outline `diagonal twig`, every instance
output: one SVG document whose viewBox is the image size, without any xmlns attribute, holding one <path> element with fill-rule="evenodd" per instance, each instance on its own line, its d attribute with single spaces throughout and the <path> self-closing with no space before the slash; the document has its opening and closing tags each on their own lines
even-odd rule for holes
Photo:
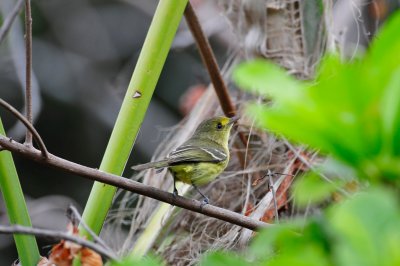
<svg viewBox="0 0 400 266">
<path fill-rule="evenodd" d="M 46 158 L 48 157 L 48 152 L 46 147 L 43 141 L 40 136 L 36 130 L 28 120 L 19 112 L 13 107 L 5 101 L 4 100 L 0 98 L 0 105 L 4 107 L 5 108 L 22 122 L 32 134 L 40 149 L 42 153 L 42 156 Z"/>
<path fill-rule="evenodd" d="M 273 175 L 273 173 L 268 169 L 267 175 L 269 179 L 269 186 L 270 186 L 273 198 L 274 205 L 275 217 L 276 222 L 279 223 L 278 205 L 277 203 L 276 192 L 272 177 Z"/>
<path fill-rule="evenodd" d="M 67 211 L 67 215 L 71 221 L 74 226 L 76 225 L 76 226 L 80 224 L 91 236 L 95 242 L 102 246 L 103 248 L 108 250 L 111 252 L 113 252 L 100 237 L 91 230 L 83 220 L 80 214 L 76 208 L 72 205 L 70 205 Z M 78 222 L 74 222 L 75 219 Z"/>
<path fill-rule="evenodd" d="M 10 13 L 4 20 L 4 21 L 0 29 L 0 44 L 1 44 L 11 27 L 13 23 L 17 17 L 22 8 L 24 1 L 25 0 L 18 0 L 18 1 L 11 12 Z"/>
<path fill-rule="evenodd" d="M 184 15 L 190 30 L 195 40 L 200 52 L 201 57 L 203 62 L 206 67 L 222 108 L 225 114 L 229 117 L 236 116 L 236 109 L 232 102 L 230 97 L 228 91 L 227 87 L 223 79 L 213 52 L 209 43 L 202 29 L 196 14 L 189 0 L 186 7 Z"/>
<path fill-rule="evenodd" d="M 98 245 L 81 237 L 72 235 L 66 232 L 63 232 L 51 230 L 35 228 L 18 225 L 12 225 L 8 226 L 0 225 L 0 234 L 21 234 L 34 235 L 40 237 L 50 238 L 58 241 L 63 240 L 67 240 L 88 248 L 109 259 L 116 261 L 118 261 L 117 257 L 109 251 Z"/>
<path fill-rule="evenodd" d="M 186 21 L 198 47 L 203 62 L 208 72 L 215 91 L 219 100 L 222 109 L 225 114 L 229 117 L 235 116 L 238 113 L 229 95 L 228 89 L 221 74 L 219 67 L 212 49 L 202 29 L 197 16 L 189 0 L 184 13 Z M 246 138 L 242 132 L 238 132 L 238 135 L 242 143 L 246 148 L 249 138 Z M 246 164 L 242 154 L 238 152 L 238 158 L 244 169 Z M 247 154 L 249 161 L 251 161 L 251 154 Z M 259 178 L 259 173 L 255 173 L 256 178 Z"/>
</svg>

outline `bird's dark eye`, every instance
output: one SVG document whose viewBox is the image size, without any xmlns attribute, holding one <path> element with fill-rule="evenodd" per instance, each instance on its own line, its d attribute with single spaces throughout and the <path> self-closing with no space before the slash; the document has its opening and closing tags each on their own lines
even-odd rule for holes
<svg viewBox="0 0 400 266">
<path fill-rule="evenodd" d="M 217 125 L 217 129 L 222 129 L 222 127 L 223 127 L 221 123 L 218 123 Z"/>
</svg>

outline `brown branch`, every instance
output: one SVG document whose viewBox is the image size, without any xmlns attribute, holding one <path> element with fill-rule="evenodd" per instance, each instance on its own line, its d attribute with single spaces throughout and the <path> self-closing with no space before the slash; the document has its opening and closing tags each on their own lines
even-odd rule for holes
<svg viewBox="0 0 400 266">
<path fill-rule="evenodd" d="M 44 143 L 40 136 L 36 130 L 28 120 L 19 112 L 13 107 L 5 101 L 4 100 L 0 98 L 0 105 L 4 107 L 5 108 L 16 117 L 27 127 L 28 131 L 32 133 L 32 134 L 42 153 L 42 156 L 46 158 L 48 157 L 48 152 Z"/>
<path fill-rule="evenodd" d="M 119 261 L 115 254 L 92 242 L 85 239 L 81 237 L 75 236 L 65 232 L 61 232 L 52 230 L 41 229 L 17 225 L 6 226 L 0 225 L 0 233 L 5 234 L 19 234 L 34 235 L 38 237 L 50 238 L 56 241 L 67 240 L 88 248 L 109 259 L 116 261 Z"/>
<path fill-rule="evenodd" d="M 142 195 L 189 210 L 222 220 L 252 230 L 258 230 L 271 225 L 260 221 L 257 221 L 229 210 L 210 205 L 210 204 L 203 206 L 201 202 L 193 199 L 190 199 L 179 196 L 174 197 L 173 194 L 132 180 L 115 175 L 103 172 L 96 169 L 83 166 L 56 156 L 49 153 L 47 158 L 43 158 L 39 150 L 16 142 L 4 136 L 0 135 L 0 146 L 5 149 L 22 155 L 30 159 L 52 167 L 96 181 L 107 184 L 133 192 Z"/>
<path fill-rule="evenodd" d="M 223 79 L 213 52 L 207 38 L 205 36 L 190 1 L 189 1 L 187 5 L 184 13 L 186 21 L 199 49 L 200 53 L 203 63 L 206 67 L 222 108 L 223 112 L 229 117 L 236 116 L 236 109 L 231 100 L 228 91 L 227 87 Z"/>
<path fill-rule="evenodd" d="M 212 49 L 202 29 L 197 16 L 189 0 L 184 13 L 186 21 L 199 49 L 202 60 L 209 74 L 212 83 L 220 103 L 222 109 L 225 115 L 229 117 L 235 116 L 237 112 L 235 107 L 232 102 L 226 85 L 222 76 Z M 247 147 L 248 140 L 241 131 L 237 133 L 239 137 L 244 146 Z M 238 152 L 237 154 L 240 162 L 244 169 L 246 167 L 246 163 L 244 157 L 242 153 Z M 255 173 L 255 178 L 260 178 L 259 173 Z M 248 154 L 248 160 L 252 161 L 251 160 L 251 156 L 252 155 Z"/>
<path fill-rule="evenodd" d="M 32 114 L 32 87 L 31 83 L 32 63 L 32 28 L 31 5 L 31 0 L 25 0 L 25 27 L 26 49 L 26 78 L 25 99 L 26 113 L 26 117 L 30 124 L 32 124 L 33 115 Z M 27 130 L 26 133 L 25 144 L 32 147 L 32 135 L 31 131 Z"/>
<path fill-rule="evenodd" d="M 103 248 L 112 252 L 112 251 L 100 237 L 92 231 L 82 218 L 80 214 L 76 208 L 72 205 L 70 205 L 67 211 L 67 216 L 70 220 L 74 226 L 76 226 L 80 225 L 88 232 L 95 242 L 102 246 Z"/>
<path fill-rule="evenodd" d="M 5 18 L 1 28 L 0 31 L 0 45 L 9 31 L 13 23 L 17 17 L 22 8 L 24 0 L 18 0 L 18 1 L 9 15 Z"/>
</svg>

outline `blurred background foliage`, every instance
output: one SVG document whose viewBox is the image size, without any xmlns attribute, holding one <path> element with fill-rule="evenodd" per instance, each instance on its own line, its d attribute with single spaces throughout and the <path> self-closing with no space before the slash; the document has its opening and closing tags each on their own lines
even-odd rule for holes
<svg viewBox="0 0 400 266">
<path fill-rule="evenodd" d="M 37 0 L 32 2 L 33 15 L 33 52 L 35 125 L 50 151 L 64 158 L 92 167 L 98 167 L 158 0 L 123 0 L 119 1 L 89 0 L 51 1 Z M 353 263 L 340 265 L 375 265 L 376 258 L 387 257 L 387 262 L 379 265 L 395 265 L 399 258 L 394 255 L 392 247 L 398 247 L 398 234 L 393 234 L 399 221 L 399 207 L 391 191 L 377 189 L 361 195 L 340 207 L 328 210 L 326 215 L 307 222 L 295 223 L 289 226 L 291 232 L 302 232 L 303 238 L 299 239 L 298 235 L 289 233 L 284 227 L 260 234 L 248 252 L 249 260 L 239 259 L 236 255 L 219 253 L 212 254 L 203 261 L 204 265 L 223 265 L 230 261 L 240 265 L 248 265 L 249 261 L 263 260 L 284 243 L 293 242 L 272 265 L 296 264 L 287 260 L 291 255 L 299 256 L 309 263 L 303 265 L 332 265 L 337 261 L 349 261 Z M 326 87 L 318 93 L 307 95 L 295 90 L 314 87 L 307 84 L 300 84 L 267 65 L 278 83 L 293 86 L 291 95 L 282 93 L 276 97 L 287 103 L 293 103 L 293 97 L 307 97 L 305 103 L 322 98 L 324 110 L 328 116 L 311 119 L 313 113 L 301 106 L 291 105 L 294 109 L 283 108 L 284 113 L 294 111 L 304 115 L 303 121 L 324 123 L 324 129 L 335 131 L 336 143 L 348 144 L 349 150 L 333 150 L 327 141 L 319 135 L 310 144 L 334 155 L 371 180 L 392 177 L 397 177 L 398 169 L 391 169 L 393 156 L 399 149 L 387 150 L 379 148 L 386 145 L 374 129 L 382 133 L 393 133 L 388 121 L 369 120 L 369 115 L 358 121 L 358 126 L 368 126 L 367 132 L 362 127 L 354 129 L 347 123 L 355 118 L 350 116 L 331 117 L 336 107 L 328 104 L 335 99 L 349 99 L 339 104 L 364 103 L 360 100 L 375 99 L 366 88 L 375 86 L 390 74 L 380 61 L 386 59 L 395 63 L 396 56 L 389 53 L 382 59 L 382 55 L 388 47 L 396 51 L 394 46 L 384 43 L 377 55 L 372 54 L 364 69 L 358 70 L 358 61 L 350 65 L 341 65 L 335 56 L 326 60 L 322 72 L 339 75 L 344 80 L 337 80 L 338 84 L 327 82 Z M 141 130 L 129 165 L 149 160 L 167 128 L 177 123 L 191 108 L 209 81 L 184 22 L 175 40 L 174 48 L 169 55 Z M 38 165 L 14 155 L 14 157 L 35 226 L 64 230 L 66 221 L 65 208 L 72 202 L 79 207 L 85 204 L 92 182 Z M 356 1 L 357 9 L 350 7 L 350 1 L 334 1 L 333 19 L 336 23 L 333 30 L 338 39 L 343 57 L 356 58 L 366 49 L 380 25 L 392 11 L 399 6 L 398 1 L 376 1 L 370 2 Z M 7 37 L 0 45 L 0 96 L 19 109 L 23 109 L 24 67 L 23 17 L 22 13 Z M 228 24 L 213 0 L 205 1 L 193 1 L 206 32 L 210 37 L 213 48 L 221 65 L 227 61 L 233 50 L 237 48 Z M 0 264 L 8 265 L 17 255 L 13 246 L 12 238 L 2 236 L 0 243 Z M 315 131 L 315 125 L 309 125 L 308 130 L 300 132 L 289 123 L 278 128 L 295 140 L 307 142 Z M 15 125 L 15 120 L 1 108 L 0 114 L 10 137 L 20 140 L 24 133 L 23 127 Z M 382 99 L 388 101 L 388 105 L 382 104 L 380 111 L 390 113 L 397 111 L 389 108 L 395 106 L 398 79 L 393 79 L 393 89 Z M 12 0 L 0 0 L 0 22 L 8 14 L 16 1 Z M 383 207 L 359 214 L 353 208 L 365 208 L 364 202 Z M 362 252 L 369 252 L 371 264 L 351 258 Z M 361 244 L 354 227 L 368 233 Z M 373 165 L 356 164 L 351 160 L 362 158 Z M 362 141 L 370 137 L 376 145 L 363 146 Z M 0 222 L 5 225 L 6 219 L 2 205 L 0 211 Z M 314 197 L 320 201 L 333 190 L 325 187 L 326 194 Z M 344 222 L 333 218 L 339 214 L 348 217 Z M 381 225 L 368 223 L 380 216 Z M 380 239 L 364 250 L 366 243 Z M 378 77 L 371 75 L 378 69 L 382 75 Z M 357 83 L 355 76 L 362 77 L 363 83 Z M 352 245 L 345 250 L 342 244 L 346 242 Z M 383 226 L 388 229 L 383 235 L 380 230 Z M 379 243 L 391 243 L 387 249 Z M 351 227 L 342 224 L 351 220 Z M 343 127 L 336 127 L 337 122 L 342 122 Z M 266 239 L 267 234 L 270 243 L 260 242 Z M 324 94 L 333 88 L 332 95 Z M 362 133 L 365 138 L 358 138 L 358 133 Z M 158 265 L 149 259 L 149 265 Z M 354 107 L 357 112 L 362 105 Z M 270 253 L 265 252 L 265 243 Z M 397 115 L 388 118 L 398 119 Z M 378 162 L 371 159 L 383 159 Z"/>
<path fill-rule="evenodd" d="M 342 184 L 330 184 L 313 174 L 298 179 L 294 186 L 294 201 L 308 207 L 307 203 L 319 203 L 324 199 L 333 204 L 307 219 L 296 220 L 266 230 L 257 236 L 247 254 L 236 264 L 232 260 L 232 256 L 221 253 L 212 254 L 203 261 L 204 265 L 259 265 L 399 265 L 400 257 L 397 252 L 400 246 L 400 232 L 397 226 L 400 218 L 399 193 L 399 136 L 400 108 L 398 95 L 400 91 L 400 61 L 392 57 L 400 48 L 400 39 L 397 33 L 400 26 L 400 12 L 396 12 L 387 22 L 371 44 L 366 54 L 351 62 L 341 62 L 337 55 L 328 55 L 323 59 L 315 80 L 311 82 L 300 82 L 296 81 L 275 65 L 261 60 L 240 65 L 233 75 L 239 86 L 260 94 L 272 101 L 263 103 L 251 104 L 248 108 L 249 115 L 254 116 L 259 126 L 284 136 L 295 142 L 307 144 L 331 156 L 354 171 L 350 181 L 339 177 Z M 356 182 L 355 191 L 343 199 L 330 200 L 336 187 Z"/>
</svg>

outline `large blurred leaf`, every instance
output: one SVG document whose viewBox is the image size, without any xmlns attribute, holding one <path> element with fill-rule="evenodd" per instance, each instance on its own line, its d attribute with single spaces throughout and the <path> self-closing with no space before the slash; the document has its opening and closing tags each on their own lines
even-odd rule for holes
<svg viewBox="0 0 400 266">
<path fill-rule="evenodd" d="M 322 179 L 318 175 L 314 173 L 310 173 L 300 179 L 297 180 L 294 186 L 293 190 L 294 200 L 298 206 L 307 206 L 307 204 L 312 203 L 314 204 L 319 203 L 330 198 L 333 192 L 336 191 L 339 184 L 335 184 L 332 180 L 332 183 L 329 183 Z"/>
<path fill-rule="evenodd" d="M 200 264 L 202 266 L 223 266 L 227 265 L 238 266 L 248 266 L 252 264 L 250 264 L 242 258 L 238 256 L 239 255 L 233 253 L 217 252 L 213 252 L 204 257 Z"/>
<path fill-rule="evenodd" d="M 400 217 L 399 206 L 395 197 L 390 191 L 382 190 L 370 190 L 357 196 L 332 209 L 328 212 L 329 222 L 329 226 L 335 236 L 335 243 L 333 251 L 333 256 L 337 265 L 355 266 L 360 265 L 366 266 L 371 265 L 389 266 L 390 265 L 400 265 L 400 230 L 399 232 Z"/>
<path fill-rule="evenodd" d="M 359 193 L 331 207 L 326 211 L 306 219 L 295 219 L 286 224 L 281 224 L 269 227 L 258 233 L 247 251 L 243 252 L 240 257 L 236 254 L 218 251 L 209 253 L 200 265 L 221 265 L 244 266 L 250 265 L 271 266 L 314 266 L 387 266 L 400 265 L 400 232 L 399 228 L 400 220 L 400 208 L 397 197 L 391 189 L 375 187 Z"/>
<path fill-rule="evenodd" d="M 165 265 L 165 264 L 161 262 L 161 260 L 152 256 L 144 257 L 140 259 L 136 259 L 128 256 L 118 262 L 110 262 L 109 265 L 112 266 L 160 266 Z"/>
<path fill-rule="evenodd" d="M 398 54 L 400 50 L 400 36 L 397 32 L 400 28 L 400 12 L 390 19 L 372 44 L 368 52 L 363 59 L 351 62 L 341 62 L 337 55 L 326 56 L 322 61 L 315 82 L 298 82 L 270 63 L 259 60 L 239 66 L 234 73 L 233 77 L 238 85 L 272 99 L 272 104 L 252 104 L 248 109 L 249 113 L 256 117 L 259 125 L 284 135 L 294 141 L 308 144 L 334 156 L 357 170 L 360 176 L 375 181 L 381 179 L 393 180 L 400 176 L 400 62 Z"/>
<path fill-rule="evenodd" d="M 253 257 L 253 260 L 259 264 L 252 263 L 255 265 L 277 265 L 284 266 L 282 265 L 313 266 L 311 265 L 319 266 L 330 265 L 328 253 L 329 247 L 326 237 L 318 222 L 312 221 L 305 224 L 299 220 L 286 224 L 282 224 L 262 231 L 255 239 L 250 248 L 250 253 Z"/>
</svg>

